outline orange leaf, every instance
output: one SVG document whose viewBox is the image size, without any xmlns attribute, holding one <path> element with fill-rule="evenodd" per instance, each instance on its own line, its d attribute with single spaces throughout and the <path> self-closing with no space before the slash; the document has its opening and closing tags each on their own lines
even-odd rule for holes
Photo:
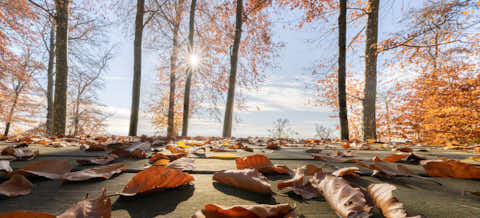
<svg viewBox="0 0 480 218">
<path fill-rule="evenodd" d="M 22 175 L 15 174 L 7 181 L 3 182 L 0 186 L 0 194 L 5 196 L 12 197 L 22 195 L 26 195 L 30 194 L 33 188 L 33 184 Z"/>
<path fill-rule="evenodd" d="M 173 161 L 186 156 L 186 153 L 170 154 L 157 153 L 150 158 L 149 162 L 155 162 L 161 159 L 167 159 L 171 161 Z"/>
<path fill-rule="evenodd" d="M 360 176 L 359 175 L 355 173 L 359 171 L 359 168 L 355 167 L 345 167 L 347 168 L 342 168 L 337 170 L 332 173 L 332 175 L 339 177 L 342 177 L 348 175 L 356 177 Z"/>
<path fill-rule="evenodd" d="M 170 162 L 170 160 L 166 159 L 160 159 L 154 162 L 156 163 L 153 163 L 153 166 L 165 166 L 169 164 Z"/>
<path fill-rule="evenodd" d="M 455 178 L 474 179 L 480 179 L 480 168 L 473 165 L 454 160 L 425 160 L 421 161 L 421 165 L 429 176 L 434 177 L 451 177 Z"/>
<path fill-rule="evenodd" d="M 411 155 L 407 154 L 392 154 L 388 156 L 383 159 L 383 161 L 388 162 L 397 162 Z"/>
<path fill-rule="evenodd" d="M 267 205 L 241 205 L 230 207 L 225 207 L 213 204 L 207 204 L 202 210 L 195 213 L 192 218 L 248 218 L 273 217 L 284 218 L 296 218 L 295 211 L 294 213 L 295 208 L 287 204 Z"/>
<path fill-rule="evenodd" d="M 288 167 L 284 166 L 274 165 L 273 164 L 266 156 L 257 154 L 258 155 L 253 155 L 241 158 L 236 159 L 236 165 L 237 169 L 244 169 L 251 168 L 256 169 L 263 173 L 272 173 L 289 174 L 292 172 L 291 171 Z"/>
<path fill-rule="evenodd" d="M 174 188 L 188 183 L 194 181 L 194 179 L 191 175 L 187 173 L 183 173 L 177 170 L 172 169 L 160 166 L 153 166 L 136 174 L 128 184 L 124 188 L 121 194 L 127 196 L 132 196 L 137 194 L 141 194 L 169 188 Z"/>
<path fill-rule="evenodd" d="M 230 170 L 222 171 L 218 172 L 213 175 L 213 180 L 223 184 L 255 192 L 261 193 L 268 194 L 272 193 L 271 186 L 268 182 L 268 179 L 263 176 L 260 172 L 254 169 L 244 169 L 242 170 Z"/>
<path fill-rule="evenodd" d="M 403 204 L 398 201 L 398 199 L 393 196 L 393 192 L 397 188 L 391 184 L 383 183 L 381 184 L 372 184 L 368 186 L 368 192 L 374 201 L 377 207 L 380 208 L 383 214 L 387 218 L 407 218 L 407 214 L 403 205 Z M 408 217 L 411 218 L 421 218 L 421 216 L 416 216 L 414 217 Z"/>
<path fill-rule="evenodd" d="M 94 217 L 111 218 L 111 202 L 110 198 L 106 194 L 106 189 L 103 189 L 101 196 L 95 199 L 86 199 L 79 202 L 71 208 L 67 210 L 63 213 L 58 216 L 58 218 L 82 217 Z"/>
<path fill-rule="evenodd" d="M 21 210 L 17 211 L 5 213 L 0 214 L 0 218 L 41 218 L 57 218 L 55 217 L 57 216 L 46 213 L 38 212 L 33 212 Z"/>
<path fill-rule="evenodd" d="M 43 177 L 51 179 L 61 179 L 64 174 L 70 172 L 72 168 L 72 166 L 69 161 L 65 160 L 40 160 L 26 166 L 19 170 L 20 173 L 28 175 L 34 175 Z"/>
<path fill-rule="evenodd" d="M 120 173 L 126 170 L 125 168 L 125 164 L 121 163 L 117 164 L 114 164 L 87 169 L 73 172 L 70 172 L 63 175 L 63 179 L 70 181 L 83 181 L 95 178 L 99 178 L 108 179 L 115 174 Z"/>
</svg>

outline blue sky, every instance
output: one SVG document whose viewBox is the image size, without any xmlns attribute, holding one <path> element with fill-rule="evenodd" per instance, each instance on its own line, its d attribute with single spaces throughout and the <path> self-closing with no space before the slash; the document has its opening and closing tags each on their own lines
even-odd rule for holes
<svg viewBox="0 0 480 218">
<path fill-rule="evenodd" d="M 305 88 L 305 83 L 315 79 L 311 77 L 312 68 L 315 63 L 336 53 L 336 32 L 329 32 L 333 27 L 322 22 L 314 24 L 301 30 L 294 28 L 283 28 L 282 22 L 276 22 L 274 26 L 274 32 L 273 39 L 285 43 L 285 47 L 280 50 L 276 69 L 268 69 L 264 73 L 267 77 L 266 83 L 262 84 L 260 90 L 247 93 L 248 104 L 248 111 L 237 112 L 241 122 L 234 123 L 233 136 L 266 136 L 274 121 L 279 118 L 285 118 L 289 119 L 294 129 L 299 132 L 301 137 L 310 137 L 314 135 L 315 124 L 320 124 L 335 129 L 338 120 L 330 118 L 332 114 L 329 108 L 315 106 L 308 104 L 311 91 Z M 107 132 L 113 134 L 126 135 L 128 130 L 130 111 L 133 70 L 133 39 L 119 29 L 114 29 L 111 35 L 112 42 L 118 45 L 117 52 L 105 77 L 105 87 L 99 94 L 100 101 L 107 105 L 107 110 L 115 114 L 108 122 Z M 142 68 L 141 110 L 146 109 L 146 102 L 154 88 L 152 83 L 155 79 L 156 55 L 150 51 L 144 49 Z M 381 2 L 387 4 L 392 3 L 391 7 L 382 8 L 379 38 L 381 39 L 387 36 L 389 32 L 395 31 L 398 27 L 394 25 L 401 14 L 400 7 L 404 7 L 411 1 L 390 1 Z M 212 119 L 194 114 L 189 129 L 190 135 L 217 136 L 221 134 L 222 123 Z M 152 134 L 156 131 L 150 122 L 148 113 L 141 113 L 139 124 L 139 134 Z M 351 70 L 359 72 L 363 71 L 363 60 L 360 56 L 362 49 L 357 49 L 357 54 L 348 56 L 348 61 L 351 66 Z M 349 39 L 357 32 L 359 27 L 349 26 Z M 336 16 L 331 19 L 335 23 Z M 313 42 L 307 40 L 320 39 Z"/>
</svg>

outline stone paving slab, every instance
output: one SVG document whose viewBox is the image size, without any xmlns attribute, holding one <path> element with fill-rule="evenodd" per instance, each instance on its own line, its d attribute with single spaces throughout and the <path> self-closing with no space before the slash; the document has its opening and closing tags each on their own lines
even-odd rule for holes
<svg viewBox="0 0 480 218">
<path fill-rule="evenodd" d="M 229 206 L 239 204 L 263 204 L 285 203 L 296 204 L 298 213 L 304 217 L 338 217 L 323 198 L 307 201 L 303 201 L 293 193 L 278 194 L 271 197 L 245 191 L 214 183 L 211 174 L 195 174 L 193 185 L 136 197 L 112 197 L 113 210 L 112 217 L 188 217 L 208 203 L 214 203 Z M 448 178 L 434 178 L 441 186 L 433 182 L 421 179 L 401 177 L 388 179 L 381 179 L 368 176 L 364 176 L 357 178 L 348 178 L 352 183 L 365 187 L 372 183 L 388 182 L 395 185 L 398 189 L 395 193 L 399 200 L 404 203 L 409 215 L 423 215 L 423 217 L 479 217 L 480 211 L 480 196 L 469 195 L 467 191 L 480 192 L 480 181 Z M 0 198 L 0 212 L 7 212 L 21 209 L 26 210 L 48 212 L 54 214 L 58 214 L 84 198 L 87 193 L 92 197 L 99 196 L 101 188 L 106 187 L 109 194 L 121 191 L 135 174 L 131 173 L 124 173 L 107 180 L 93 180 L 84 182 L 66 183 L 41 179 L 33 179 L 34 188 L 31 195 L 9 198 Z M 307 164 L 314 164 L 323 168 L 326 173 L 342 167 L 356 166 L 352 163 L 344 163 L 326 164 L 319 161 L 311 160 L 311 154 L 305 152 L 306 148 L 288 148 L 270 153 L 264 153 L 262 148 L 255 148 L 255 152 L 235 152 L 242 157 L 256 153 L 263 154 L 273 159 L 272 163 L 286 165 L 292 169 Z M 73 159 L 83 159 L 104 154 L 106 152 L 87 152 L 79 151 L 78 147 L 68 148 L 51 148 L 40 146 L 40 156 L 32 161 L 13 161 L 12 166 L 17 169 L 36 160 L 45 159 L 63 159 L 70 160 L 75 165 Z M 235 169 L 235 160 L 206 159 L 196 158 L 197 170 L 214 170 Z M 473 155 L 459 151 L 447 151 L 439 149 L 434 149 L 420 154 L 463 159 Z M 140 170 L 147 164 L 148 160 L 121 159 L 114 162 L 125 162 L 127 169 Z M 363 158 L 368 159 L 376 155 L 382 158 L 386 155 L 397 152 L 385 151 L 357 151 L 357 158 Z M 422 166 L 400 163 L 418 174 L 425 175 Z M 276 192 L 276 184 L 285 177 L 268 175 Z M 368 175 L 371 171 L 360 167 L 363 175 Z M 373 217 L 382 217 L 376 210 Z M 1 155 L 2 160 L 9 158 Z"/>
</svg>

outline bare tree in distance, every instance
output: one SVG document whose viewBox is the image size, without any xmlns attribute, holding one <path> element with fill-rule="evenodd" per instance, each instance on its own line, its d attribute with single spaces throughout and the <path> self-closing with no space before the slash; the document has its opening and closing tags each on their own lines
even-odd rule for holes
<svg viewBox="0 0 480 218">
<path fill-rule="evenodd" d="M 315 124 L 315 133 L 314 137 L 316 138 L 323 139 L 331 139 L 333 135 L 332 136 L 333 131 L 332 129 L 324 126 L 320 124 Z"/>
<path fill-rule="evenodd" d="M 287 118 L 278 118 L 273 124 L 273 125 L 272 129 L 268 129 L 269 136 L 273 138 L 291 138 L 296 137 L 300 134 L 292 128 L 290 122 Z"/>
</svg>

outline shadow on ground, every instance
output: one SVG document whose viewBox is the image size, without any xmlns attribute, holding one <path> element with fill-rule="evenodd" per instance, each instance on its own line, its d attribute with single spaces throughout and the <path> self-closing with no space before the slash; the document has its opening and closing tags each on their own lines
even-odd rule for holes
<svg viewBox="0 0 480 218">
<path fill-rule="evenodd" d="M 272 197 L 272 195 L 265 194 L 261 194 L 233 187 L 228 186 L 214 181 L 213 185 L 217 190 L 224 193 L 225 194 L 230 195 L 246 200 L 255 202 L 261 204 L 277 204 L 276 200 Z"/>
<path fill-rule="evenodd" d="M 122 196 L 117 199 L 112 206 L 112 210 L 127 210 L 131 218 L 135 218 L 154 217 L 161 215 L 165 215 L 172 212 L 176 209 L 178 204 L 189 199 L 191 197 L 192 197 L 195 189 L 193 185 L 190 185 L 163 191 L 159 192 L 155 192 L 143 195 L 128 197 Z"/>
</svg>

